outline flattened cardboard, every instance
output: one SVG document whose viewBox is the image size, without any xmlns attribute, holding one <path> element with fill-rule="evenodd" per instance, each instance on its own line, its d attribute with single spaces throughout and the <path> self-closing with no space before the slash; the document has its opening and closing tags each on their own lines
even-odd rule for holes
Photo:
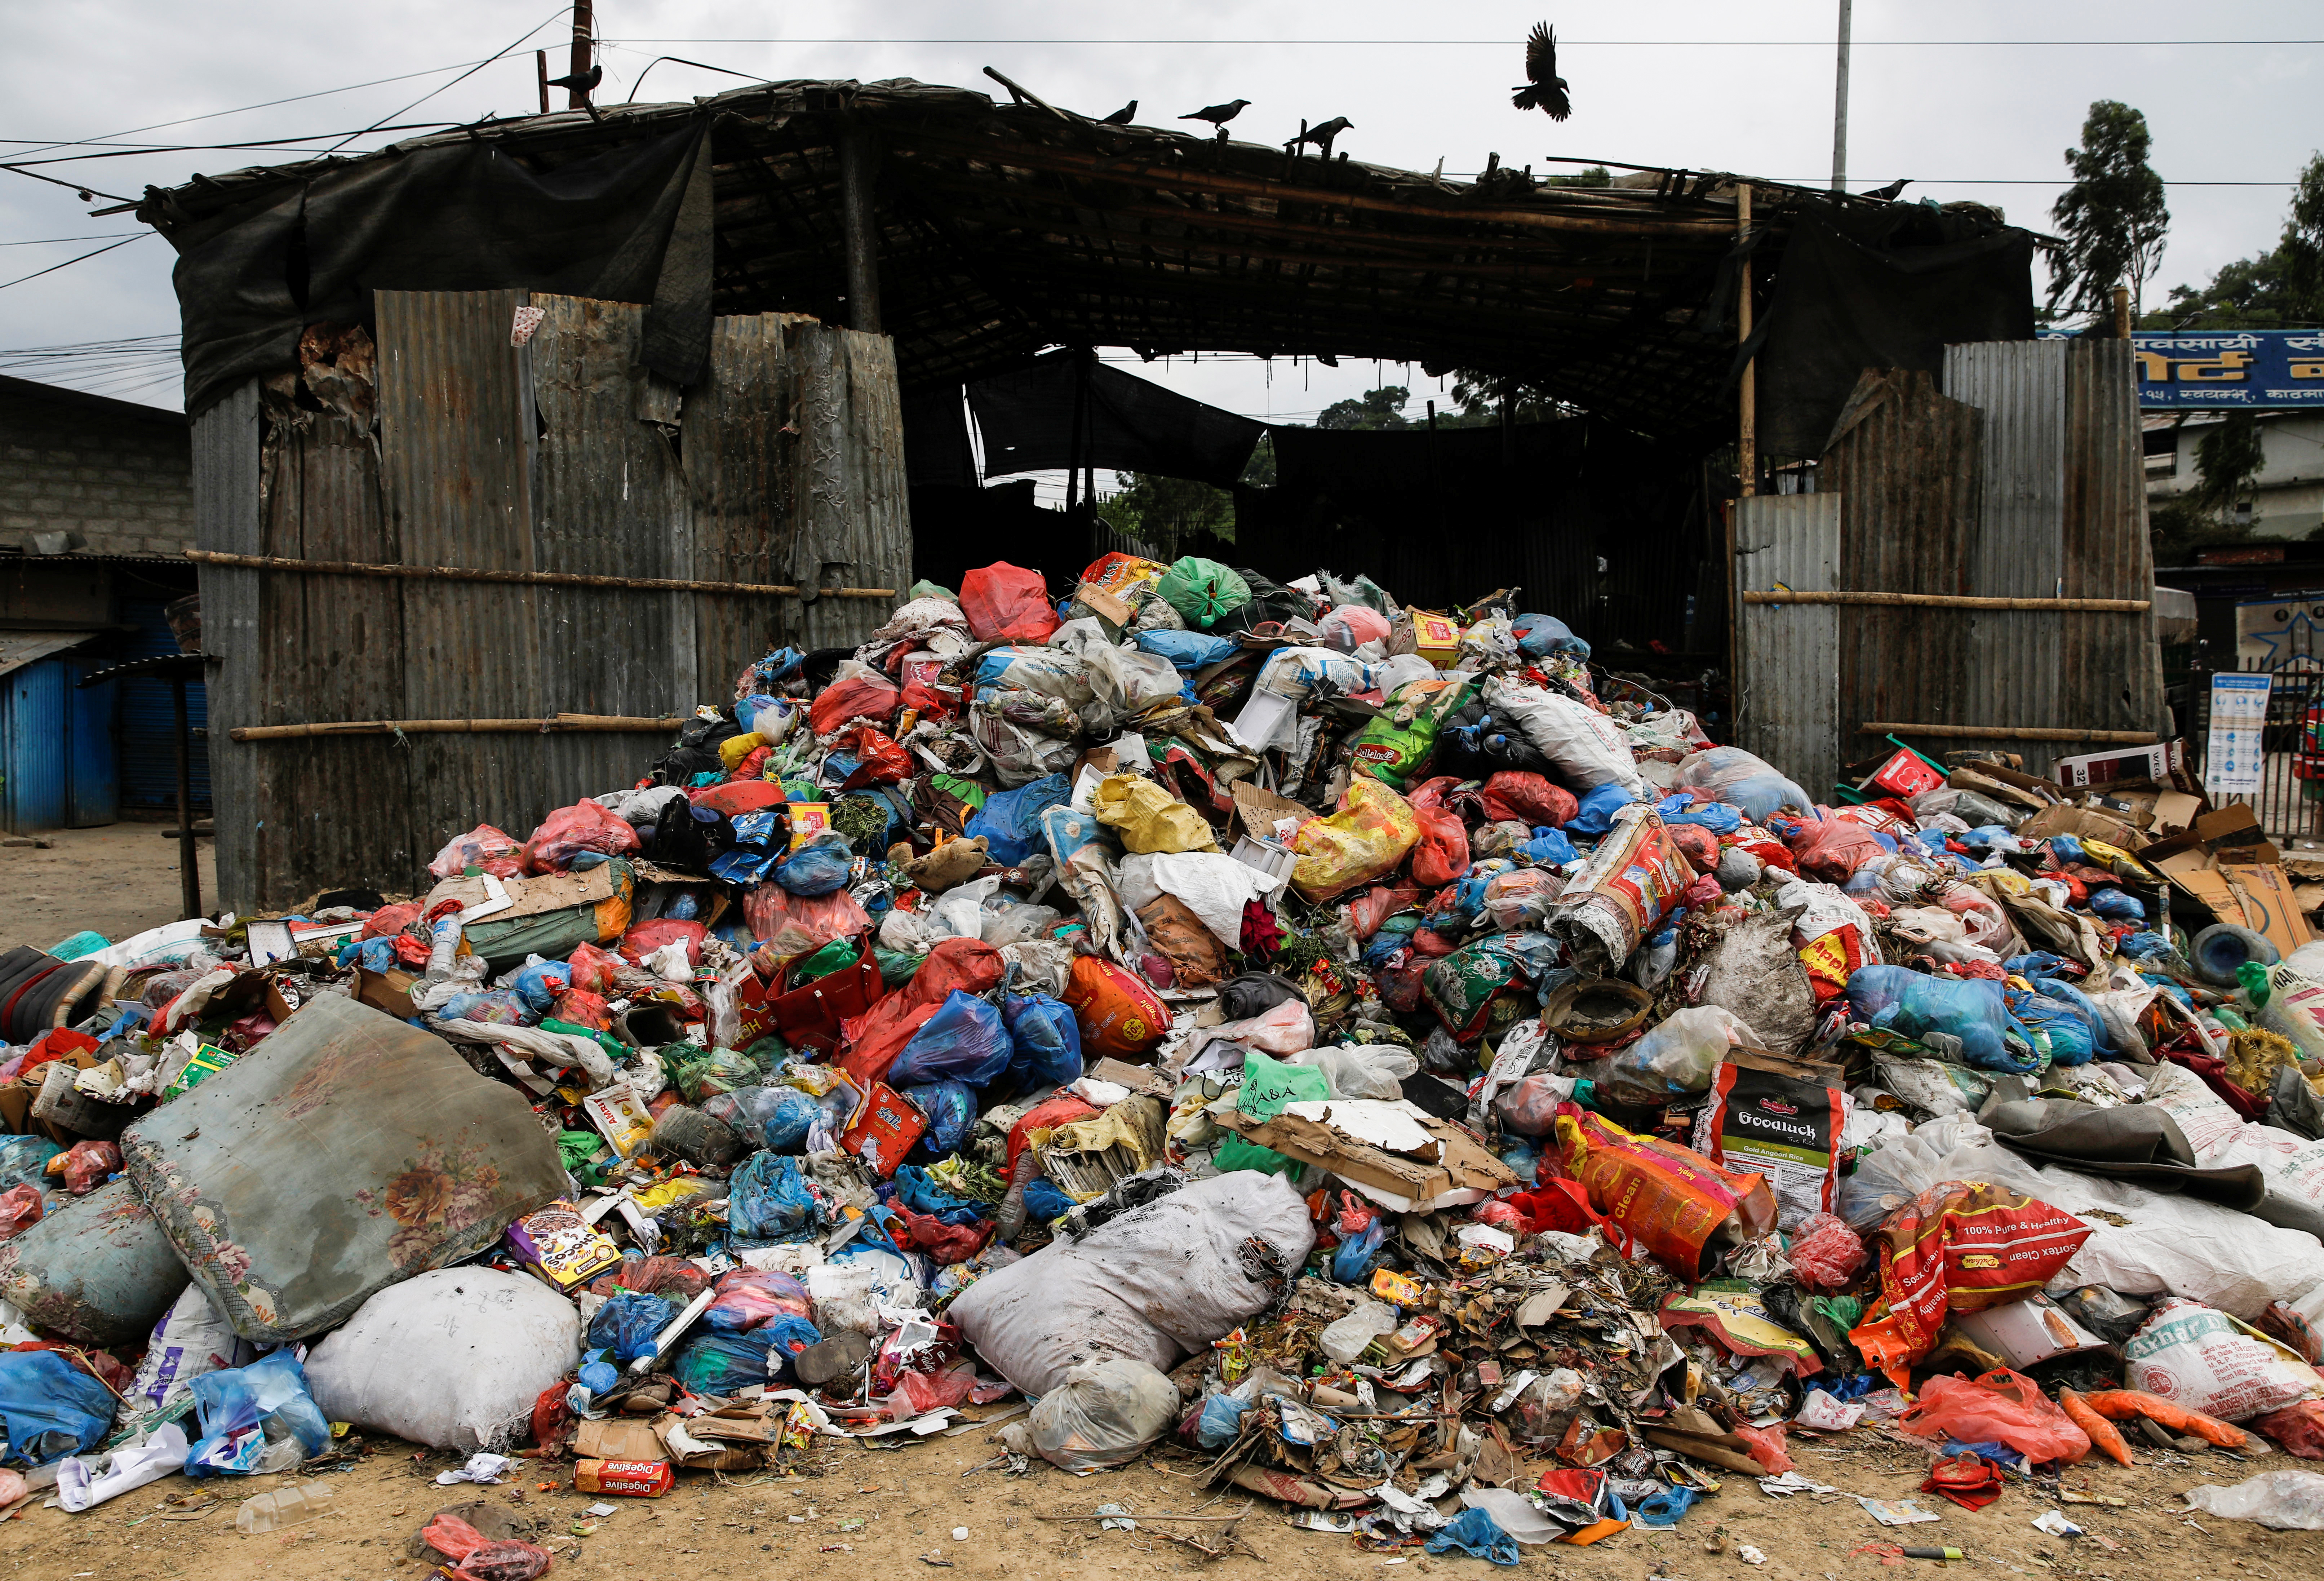
<svg viewBox="0 0 2324 1581">
<path fill-rule="evenodd" d="M 605 901 L 615 893 L 614 875 L 610 863 L 602 863 L 586 871 L 500 880 L 511 902 L 509 909 L 494 913 L 492 920 L 504 921 Z M 481 877 L 444 879 L 429 892 L 425 901 L 427 910 L 446 899 L 456 900 L 464 906 L 483 906 L 490 896 Z M 706 881 L 658 869 L 662 881 L 698 883 Z"/>
<path fill-rule="evenodd" d="M 2062 836 L 2098 840 L 2135 854 L 2141 853 L 2151 844 L 2147 837 L 2125 819 L 2089 809 L 2062 806 L 2049 806 L 2031 815 L 2015 832 L 2020 839 L 2034 840 Z"/>
<path fill-rule="evenodd" d="M 2285 956 L 2315 938 L 2307 922 L 2290 874 L 2279 864 L 2222 864 L 2216 872 L 2233 887 L 2238 911 L 2234 918 L 2213 910 L 2226 920 L 2240 920 L 2242 925 L 2263 934 Z"/>
<path fill-rule="evenodd" d="M 1095 585 L 1084 582 L 1077 586 L 1074 596 L 1087 608 L 1118 629 L 1129 627 L 1134 621 L 1135 612 L 1126 601 Z"/>
<path fill-rule="evenodd" d="M 2063 800 L 2055 784 L 1996 763 L 1981 762 L 1959 765 L 1950 771 L 1947 781 L 1954 789 L 1971 790 L 2006 804 L 2015 804 L 2037 809 Z"/>
<path fill-rule="evenodd" d="M 572 1450 L 577 1458 L 643 1461 L 668 1464 L 670 1457 L 651 1422 L 641 1419 L 615 1417 L 599 1420 L 584 1419 L 576 1423 Z"/>
<path fill-rule="evenodd" d="M 1287 818 L 1303 821 L 1319 816 L 1314 809 L 1260 787 L 1239 781 L 1231 787 L 1238 818 L 1248 833 L 1257 839 L 1274 839 L 1276 820 Z"/>
<path fill-rule="evenodd" d="M 1218 1114 L 1219 1123 L 1255 1143 L 1360 1184 L 1425 1207 L 1439 1198 L 1467 1191 L 1492 1192 L 1518 1183 L 1514 1172 L 1465 1132 L 1406 1103 L 1394 1106 L 1435 1146 L 1434 1159 L 1391 1151 L 1360 1140 L 1342 1128 L 1300 1115 L 1288 1108 L 1266 1122 L 1251 1122 L 1229 1110 Z M 1331 1108 L 1345 1107 L 1342 1101 L 1333 1101 Z"/>
</svg>

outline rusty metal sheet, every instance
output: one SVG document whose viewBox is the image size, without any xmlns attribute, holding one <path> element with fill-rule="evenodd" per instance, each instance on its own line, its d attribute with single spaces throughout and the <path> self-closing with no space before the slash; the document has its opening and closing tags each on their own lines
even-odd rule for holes
<svg viewBox="0 0 2324 1581">
<path fill-rule="evenodd" d="M 1839 646 L 1842 610 L 1832 605 L 1743 604 L 1737 600 L 1741 617 L 1736 743 L 1779 768 L 1820 800 L 1826 800 L 1840 771 L 1842 735 L 1839 714 Z M 1840 587 L 1842 498 L 1835 494 L 1753 496 L 1734 502 L 1737 591 L 1831 590 Z"/>
</svg>

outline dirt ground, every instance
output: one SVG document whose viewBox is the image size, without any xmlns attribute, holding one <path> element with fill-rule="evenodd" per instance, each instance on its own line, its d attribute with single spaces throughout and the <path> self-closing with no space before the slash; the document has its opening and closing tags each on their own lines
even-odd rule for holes
<svg viewBox="0 0 2324 1581">
<path fill-rule="evenodd" d="M 1021 1479 L 980 1466 L 998 1451 L 973 1430 L 883 1449 L 825 1438 L 803 1475 L 682 1474 L 678 1488 L 659 1501 L 607 1498 L 613 1515 L 588 1517 L 595 1497 L 571 1492 L 569 1468 L 521 1462 L 501 1487 L 435 1486 L 431 1479 L 456 1460 L 387 1441 L 351 1469 L 318 1477 L 337 1494 L 327 1513 L 296 1529 L 244 1537 L 233 1525 L 241 1502 L 292 1479 L 165 1480 L 78 1516 L 30 1505 L 0 1528 L 0 1576 L 28 1581 L 342 1581 L 428 1575 L 404 1546 L 435 1510 L 481 1497 L 508 1503 L 556 1557 L 552 1575 L 613 1581 L 801 1573 L 844 1581 L 899 1577 L 916 1564 L 1013 1581 L 1207 1571 L 1222 1577 L 1375 1576 L 1401 1566 L 1483 1579 L 1492 1568 L 1476 1558 L 1365 1550 L 1353 1538 L 1294 1529 L 1284 1508 L 1233 1492 L 1221 1498 L 1200 1488 L 1194 1459 L 1151 1454 L 1121 1471 L 1077 1478 L 1039 1462 Z M 2061 1486 L 2125 1499 L 2126 1508 L 2059 1503 L 2054 1492 L 2018 1484 L 1978 1512 L 1916 1493 L 1927 1456 L 1870 1428 L 1812 1444 L 1794 1438 L 1802 1475 L 1856 1494 L 1915 1498 L 1941 1519 L 1894 1530 L 1878 1526 L 1851 1497 L 1801 1494 L 1777 1500 L 1738 1475 L 1668 1530 L 1636 1527 L 1590 1548 L 1526 1547 L 1520 1569 L 1536 1576 L 1840 1581 L 1880 1574 L 1884 1558 L 1859 1547 L 1882 1542 L 1961 1549 L 1967 1567 L 2117 1581 L 2286 1581 L 2324 1575 L 2324 1532 L 2282 1532 L 2191 1513 L 2176 1495 L 2187 1488 L 2304 1465 L 2275 1454 L 2248 1463 L 2215 1452 L 2190 1459 L 2142 1449 L 2135 1468 L 2098 1463 L 2067 1469 Z M 1159 1538 L 1161 1531 L 1221 1547 L 1219 1517 L 1240 1514 L 1238 1535 L 1260 1556 L 1211 1558 Z M 1151 1526 L 1127 1532 L 1043 1517 L 1084 1515 L 1107 1502 L 1122 1502 Z M 2037 1516 L 2059 1508 L 2090 1535 L 2064 1540 L 2033 1530 Z M 1758 1567 L 1738 1556 L 1743 1545 L 1766 1556 Z M 1168 1513 L 1204 1515 L 1202 1522 L 1160 1520 Z M 1924 1561 L 1885 1560 L 1909 1571 Z"/>
<path fill-rule="evenodd" d="M 117 942 L 143 929 L 178 920 L 181 914 L 179 842 L 161 837 L 171 822 L 124 822 L 98 828 L 44 831 L 36 837 L 53 842 L 53 849 L 0 845 L 0 948 L 24 943 L 44 948 L 88 928 Z M 206 837 L 197 841 L 203 908 L 214 914 L 217 904 L 213 840 Z"/>
</svg>

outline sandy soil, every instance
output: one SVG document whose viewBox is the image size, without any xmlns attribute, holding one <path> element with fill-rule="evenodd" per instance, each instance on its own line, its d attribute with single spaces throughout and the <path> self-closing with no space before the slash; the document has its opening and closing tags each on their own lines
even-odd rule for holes
<svg viewBox="0 0 2324 1581">
<path fill-rule="evenodd" d="M 1481 1580 L 1492 1570 L 1480 1559 L 1361 1549 L 1354 1539 L 1293 1529 L 1284 1509 L 1236 1493 L 1215 1500 L 1191 1479 L 1194 1461 L 1151 1455 L 1122 1471 L 1078 1478 L 1040 1463 L 1024 1478 L 975 1468 L 996 1450 L 973 1431 L 882 1451 L 826 1439 L 805 1475 L 682 1475 L 679 1488 L 659 1501 L 606 1499 L 616 1512 L 593 1521 L 566 1468 L 524 1463 L 500 1488 L 437 1487 L 430 1479 L 454 1458 L 384 1442 L 355 1468 L 321 1477 L 337 1493 L 330 1512 L 297 1529 L 245 1537 L 233 1524 L 241 1501 L 289 1481 L 278 1476 L 200 1484 L 172 1477 L 78 1516 L 31 1506 L 0 1527 L 0 1576 L 34 1581 L 144 1581 L 199 1576 L 208 1581 L 351 1581 L 429 1574 L 404 1548 L 434 1510 L 481 1497 L 505 1502 L 557 1557 L 552 1575 L 615 1581 L 803 1573 L 853 1581 L 947 1567 L 1008 1581 L 1210 1570 L 1224 1577 L 1373 1576 L 1405 1567 Z M 2062 1540 L 2033 1530 L 2032 1521 L 2060 1505 L 2052 1493 L 2016 1484 L 1979 1512 L 1920 1495 L 1942 1519 L 1897 1530 L 1879 1528 L 1851 1497 L 1766 1497 L 1749 1478 L 1734 1477 L 1674 1530 L 1635 1528 L 1589 1549 L 1526 1548 L 1521 1569 L 1534 1575 L 1820 1581 L 1878 1576 L 1885 1561 L 1859 1546 L 1882 1541 L 1962 1549 L 1968 1568 L 2122 1581 L 2286 1581 L 2324 1574 L 2324 1533 L 2284 1532 L 2192 1514 L 2176 1496 L 2186 1488 L 2303 1465 L 2274 1454 L 2248 1464 L 2216 1452 L 2188 1459 L 2142 1450 L 2133 1469 L 2105 1463 L 2068 1469 L 2062 1486 L 2124 1498 L 2127 1507 L 2062 1506 L 2091 1536 Z M 1855 1493 L 1913 1496 L 1925 1468 L 1924 1454 L 1863 1429 L 1813 1446 L 1794 1441 L 1802 1474 Z M 1143 1515 L 1248 1513 L 1237 1530 L 1259 1557 L 1212 1559 L 1152 1535 L 1039 1517 L 1084 1514 L 1112 1501 Z M 1219 1523 L 1154 1521 L 1153 1529 L 1218 1545 Z M 1765 1554 L 1759 1567 L 1738 1557 L 1745 1544 Z M 1911 1570 L 1926 1562 L 1889 1559 L 1884 1565 Z"/>
<path fill-rule="evenodd" d="M 36 837 L 54 842 L 52 849 L 0 845 L 0 948 L 24 943 L 45 948 L 84 929 L 93 929 L 115 941 L 181 917 L 180 843 L 161 837 L 169 823 L 124 822 L 99 828 L 43 831 Z M 203 907 L 214 914 L 217 904 L 213 840 L 197 840 Z"/>
</svg>

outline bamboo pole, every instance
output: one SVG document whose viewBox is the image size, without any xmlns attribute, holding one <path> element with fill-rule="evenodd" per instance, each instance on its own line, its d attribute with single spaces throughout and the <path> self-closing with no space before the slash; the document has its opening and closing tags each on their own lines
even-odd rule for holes
<svg viewBox="0 0 2324 1581">
<path fill-rule="evenodd" d="M 1834 605 L 2093 613 L 2143 613 L 2152 608 L 2150 600 L 2070 597 L 2008 597 L 1861 591 L 1804 591 L 1778 589 L 1746 591 L 1740 596 L 1744 603 L 1764 605 Z"/>
<path fill-rule="evenodd" d="M 1740 495 L 1749 497 L 1756 494 L 1757 440 L 1756 436 L 1756 358 L 1745 365 L 1740 376 L 1738 393 L 1738 470 Z M 1748 343 L 1755 325 L 1750 261 L 1748 253 L 1740 259 L 1737 319 L 1738 347 Z M 1751 184 L 1746 181 L 1736 186 L 1736 234 L 1738 245 L 1747 239 L 1750 229 L 1753 191 Z"/>
<path fill-rule="evenodd" d="M 2089 730 L 2064 728 L 1923 724 L 1875 721 L 1859 726 L 1859 734 L 1877 735 L 1916 735 L 1931 737 L 1997 739 L 2111 744 L 2155 744 L 2160 738 L 2153 732 Z"/>
<path fill-rule="evenodd" d="M 558 713 L 543 718 L 434 719 L 335 721 L 236 727 L 226 733 L 235 742 L 383 735 L 463 734 L 662 733 L 678 729 L 687 722 L 683 717 L 655 717 Z"/>
<path fill-rule="evenodd" d="M 199 563 L 259 570 L 420 580 L 464 581 L 521 585 L 592 587 L 627 591 L 664 591 L 736 596 L 798 596 L 802 590 L 796 585 L 761 585 L 672 578 L 628 578 L 581 573 L 484 569 L 476 568 L 411 566 L 240 555 L 198 549 L 184 550 L 185 557 Z M 895 596 L 895 589 L 877 587 L 844 587 L 818 590 L 817 597 L 886 599 Z"/>
</svg>

